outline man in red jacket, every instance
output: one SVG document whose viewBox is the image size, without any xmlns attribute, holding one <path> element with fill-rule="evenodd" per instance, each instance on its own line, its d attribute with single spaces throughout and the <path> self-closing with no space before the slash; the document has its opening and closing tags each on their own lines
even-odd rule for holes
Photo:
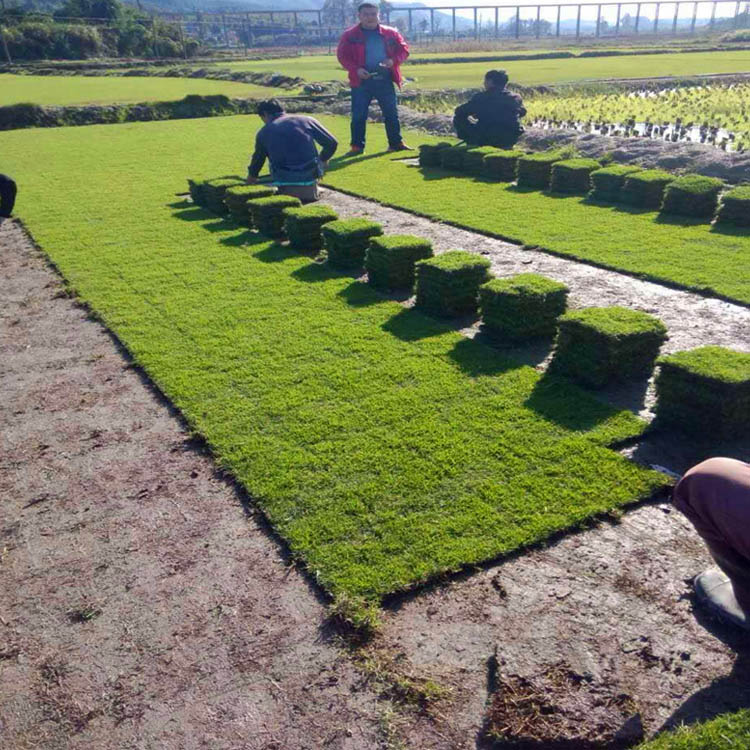
<svg viewBox="0 0 750 750">
<path fill-rule="evenodd" d="M 380 24 L 377 5 L 372 2 L 362 2 L 358 7 L 359 23 L 345 31 L 338 42 L 337 59 L 348 72 L 351 89 L 352 120 L 351 125 L 351 149 L 347 155 L 352 156 L 364 152 L 366 126 L 369 106 L 373 98 L 377 101 L 383 114 L 390 151 L 411 150 L 402 140 L 397 108 L 397 101 L 394 83 L 400 87 L 402 82 L 400 66 L 408 57 L 409 51 L 407 44 L 397 29 Z"/>
</svg>

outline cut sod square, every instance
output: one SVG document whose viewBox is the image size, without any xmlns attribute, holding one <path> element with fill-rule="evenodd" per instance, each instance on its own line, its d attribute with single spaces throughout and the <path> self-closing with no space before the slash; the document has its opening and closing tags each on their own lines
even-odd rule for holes
<svg viewBox="0 0 750 750">
<path fill-rule="evenodd" d="M 305 206 L 288 208 L 283 210 L 284 221 L 284 229 L 292 247 L 296 249 L 313 251 L 322 249 L 322 235 L 321 231 L 324 224 L 337 220 L 339 215 L 329 206 L 311 204 Z"/>
<path fill-rule="evenodd" d="M 593 307 L 565 313 L 559 320 L 555 354 L 550 367 L 551 372 L 564 375 L 586 386 L 598 388 L 613 382 L 633 380 L 650 376 L 660 347 L 667 337 L 665 325 L 657 318 L 642 312 L 620 307 Z"/>
<path fill-rule="evenodd" d="M 463 170 L 474 175 L 482 175 L 484 171 L 484 160 L 486 156 L 494 154 L 501 149 L 490 146 L 484 146 L 471 148 L 465 153 L 463 163 Z"/>
<path fill-rule="evenodd" d="M 439 153 L 442 167 L 447 170 L 460 171 L 464 170 L 464 159 L 469 148 L 465 143 L 448 148 L 442 149 Z"/>
<path fill-rule="evenodd" d="M 614 165 L 593 171 L 590 176 L 592 188 L 587 197 L 593 200 L 610 203 L 618 203 L 621 199 L 621 192 L 627 176 L 643 171 L 640 167 L 629 165 Z"/>
<path fill-rule="evenodd" d="M 368 219 L 360 218 L 336 220 L 326 224 L 322 228 L 323 243 L 327 254 L 328 263 L 333 267 L 345 269 L 362 267 L 365 257 L 366 251 L 372 237 L 383 234 L 381 225 Z"/>
<path fill-rule="evenodd" d="M 391 235 L 372 238 L 366 253 L 365 266 L 368 273 L 368 281 L 374 287 L 387 290 L 413 287 L 416 262 L 433 256 L 432 243 L 427 239 L 409 235 Z"/>
<path fill-rule="evenodd" d="M 224 195 L 226 190 L 231 187 L 240 186 L 244 185 L 245 181 L 240 176 L 228 176 L 218 178 L 210 179 L 203 182 L 201 191 L 204 199 L 203 205 L 213 212 L 219 215 L 224 215 L 228 212 L 224 202 Z"/>
<path fill-rule="evenodd" d="M 421 167 L 437 167 L 441 166 L 441 150 L 447 148 L 451 148 L 453 144 L 446 142 L 440 142 L 436 144 L 422 144 L 419 148 L 419 163 Z"/>
<path fill-rule="evenodd" d="M 740 226 L 750 226 L 750 185 L 741 185 L 729 191 L 723 196 L 718 214 L 718 221 L 721 222 L 731 223 Z"/>
<path fill-rule="evenodd" d="M 725 439 L 742 438 L 750 435 L 750 354 L 716 346 L 707 346 L 680 352 L 659 359 L 660 370 L 656 380 L 657 403 L 656 408 L 657 422 L 696 436 Z"/>
<path fill-rule="evenodd" d="M 566 285 L 538 274 L 526 273 L 503 279 L 493 279 L 481 286 L 479 292 L 479 306 L 483 324 L 486 331 L 494 336 L 512 341 L 519 341 L 542 337 L 551 337 L 555 334 L 557 319 L 566 311 L 568 290 Z"/>
<path fill-rule="evenodd" d="M 551 172 L 550 188 L 552 192 L 576 194 L 586 194 L 590 189 L 590 174 L 601 167 L 600 163 L 594 159 L 580 158 L 575 158 L 556 162 L 552 165 Z"/>
<path fill-rule="evenodd" d="M 525 155 L 519 158 L 517 164 L 517 180 L 518 186 L 546 190 L 550 185 L 552 164 L 562 160 L 559 151 L 555 150 L 547 151 Z"/>
<path fill-rule="evenodd" d="M 272 238 L 283 237 L 284 209 L 301 206 L 301 201 L 297 198 L 290 196 L 274 196 L 256 199 L 248 202 L 254 227 L 261 233 Z"/>
<path fill-rule="evenodd" d="M 252 185 L 241 185 L 227 188 L 224 193 L 224 202 L 232 218 L 239 224 L 243 226 L 252 227 L 252 220 L 248 203 L 249 201 L 274 195 L 276 191 L 272 186 Z"/>
<path fill-rule="evenodd" d="M 722 180 L 695 174 L 689 174 L 678 177 L 666 186 L 663 202 L 661 209 L 662 213 L 681 215 L 691 217 L 700 217 L 711 218 L 716 212 L 719 194 L 723 186 Z"/>
<path fill-rule="evenodd" d="M 430 313 L 443 317 L 450 317 L 476 312 L 479 287 L 489 279 L 490 260 L 462 250 L 452 250 L 436 257 L 418 261 L 416 265 L 416 306 Z"/>
<path fill-rule="evenodd" d="M 492 153 L 485 155 L 483 161 L 484 175 L 490 179 L 506 182 L 512 182 L 516 180 L 517 164 L 519 159 L 527 155 L 522 151 L 497 149 Z"/>
<path fill-rule="evenodd" d="M 652 169 L 654 170 L 645 170 L 629 175 L 625 179 L 625 183 L 621 191 L 621 200 L 633 206 L 656 209 L 660 208 L 662 203 L 666 186 L 675 180 L 675 175 L 669 173 L 662 170 Z"/>
</svg>

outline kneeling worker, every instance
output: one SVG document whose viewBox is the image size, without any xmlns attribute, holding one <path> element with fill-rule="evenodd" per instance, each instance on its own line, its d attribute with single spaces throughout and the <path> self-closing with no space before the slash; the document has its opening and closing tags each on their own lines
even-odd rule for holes
<svg viewBox="0 0 750 750">
<path fill-rule="evenodd" d="M 265 125 L 256 134 L 255 150 L 248 171 L 247 184 L 255 184 L 267 157 L 269 162 L 272 181 L 279 193 L 298 197 L 304 204 L 318 200 L 317 180 L 322 176 L 338 146 L 337 139 L 315 119 L 308 116 L 286 114 L 278 100 L 270 99 L 259 103 L 257 111 Z M 319 156 L 315 143 L 320 145 L 322 149 Z"/>
<path fill-rule="evenodd" d="M 458 137 L 472 146 L 494 146 L 500 148 L 512 148 L 524 131 L 519 119 L 526 114 L 521 97 L 507 89 L 508 76 L 504 70 L 491 70 L 486 73 L 484 81 L 484 91 L 475 95 L 466 103 L 455 109 L 453 123 Z"/>
<path fill-rule="evenodd" d="M 14 207 L 17 191 L 17 186 L 13 179 L 4 174 L 0 174 L 0 224 L 3 219 L 11 216 Z"/>
</svg>

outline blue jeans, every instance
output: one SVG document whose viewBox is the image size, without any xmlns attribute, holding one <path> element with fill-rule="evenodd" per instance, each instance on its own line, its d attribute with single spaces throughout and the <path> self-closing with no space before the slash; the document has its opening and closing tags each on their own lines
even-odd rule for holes
<svg viewBox="0 0 750 750">
<path fill-rule="evenodd" d="M 377 101 L 382 111 L 389 147 L 396 147 L 401 143 L 402 139 L 397 109 L 397 98 L 393 81 L 389 78 L 382 79 L 366 79 L 357 87 L 351 89 L 351 97 L 352 116 L 351 125 L 351 145 L 364 149 L 367 119 L 369 106 L 373 99 Z"/>
</svg>

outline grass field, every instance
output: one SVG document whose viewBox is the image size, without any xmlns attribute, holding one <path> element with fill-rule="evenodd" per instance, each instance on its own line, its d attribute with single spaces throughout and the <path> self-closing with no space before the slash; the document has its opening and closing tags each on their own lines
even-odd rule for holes
<svg viewBox="0 0 750 750">
<path fill-rule="evenodd" d="M 29 102 L 42 105 L 75 105 L 169 101 L 181 99 L 190 94 L 212 95 L 217 94 L 240 98 L 266 98 L 287 93 L 280 89 L 241 83 L 198 79 L 141 77 L 27 76 L 0 74 L 0 106 Z"/>
<path fill-rule="evenodd" d="M 486 70 L 493 67 L 501 67 L 507 70 L 512 82 L 525 85 L 554 84 L 587 80 L 668 76 L 684 76 L 714 73 L 736 73 L 750 71 L 750 51 L 706 52 L 613 57 L 508 61 L 501 64 L 479 63 L 459 63 L 404 66 L 404 75 L 413 80 L 408 83 L 408 87 L 428 89 L 480 87 Z M 243 61 L 220 65 L 237 70 L 249 70 L 261 72 L 279 72 L 313 81 L 341 79 L 344 74 L 335 57 L 331 56 L 310 56 L 260 61 Z"/>
<path fill-rule="evenodd" d="M 638 746 L 637 750 L 746 750 L 750 745 L 750 710 L 745 709 L 736 713 L 724 715 L 699 725 L 685 727 L 677 731 L 664 733 L 657 738 L 651 741 Z"/>
<path fill-rule="evenodd" d="M 537 190 L 490 182 L 438 169 L 423 170 L 393 160 L 392 155 L 371 156 L 367 153 L 340 169 L 336 165 L 324 180 L 332 186 L 440 220 L 491 233 L 527 245 L 538 246 L 556 253 L 659 281 L 750 304 L 750 230 L 735 228 L 714 230 L 708 222 L 680 217 L 663 217 L 652 211 L 624 206 L 595 205 L 578 196 L 552 196 Z M 379 127 L 370 125 L 370 133 Z"/>
<path fill-rule="evenodd" d="M 249 238 L 236 227 L 176 198 L 187 176 L 243 171 L 255 121 L 236 117 L 0 133 L 3 167 L 20 182 L 18 212 L 68 280 L 122 341 L 265 511 L 279 533 L 334 596 L 373 599 L 446 571 L 493 557 L 577 523 L 591 515 L 649 495 L 663 481 L 660 475 L 639 468 L 605 446 L 639 432 L 644 424 L 629 412 L 618 412 L 564 382 L 544 377 L 416 312 L 380 298 L 368 287 L 259 237 Z M 333 117 L 326 123 L 343 137 L 347 121 Z M 380 133 L 374 145 L 386 146 Z"/>
</svg>

